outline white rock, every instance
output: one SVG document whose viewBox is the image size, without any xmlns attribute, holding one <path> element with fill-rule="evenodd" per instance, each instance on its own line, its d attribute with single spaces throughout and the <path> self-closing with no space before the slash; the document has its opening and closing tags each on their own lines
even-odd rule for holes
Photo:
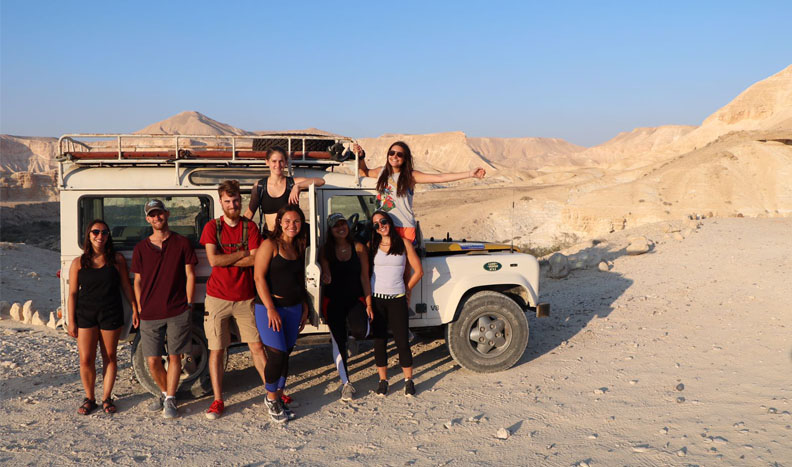
<svg viewBox="0 0 792 467">
<path fill-rule="evenodd" d="M 600 261 L 598 265 L 598 270 L 600 271 L 607 272 L 612 268 L 612 264 L 606 261 Z"/>
<path fill-rule="evenodd" d="M 562 278 L 567 276 L 570 271 L 569 262 L 568 258 L 564 255 L 557 252 L 550 256 L 548 261 L 550 266 L 548 273 L 548 277 L 555 278 Z"/>
<path fill-rule="evenodd" d="M 633 452 L 637 452 L 640 453 L 647 452 L 650 448 L 651 447 L 647 444 L 639 444 L 632 447 Z"/>
<path fill-rule="evenodd" d="M 677 451 L 676 454 L 679 457 L 685 457 L 687 453 L 687 448 L 685 447 L 683 447 Z"/>
<path fill-rule="evenodd" d="M 22 305 L 17 302 L 11 306 L 9 313 L 11 318 L 12 319 L 16 321 L 22 321 Z"/>
<path fill-rule="evenodd" d="M 46 326 L 52 329 L 56 329 L 57 325 L 57 321 L 56 317 L 55 312 L 50 312 L 48 321 L 46 324 Z"/>
<path fill-rule="evenodd" d="M 31 278 L 37 279 L 39 278 L 39 274 L 37 272 L 33 271 L 27 274 L 27 276 Z"/>
<path fill-rule="evenodd" d="M 45 326 L 47 323 L 44 322 L 41 317 L 39 312 L 37 311 L 36 310 L 31 318 L 31 324 L 39 326 Z"/>
<path fill-rule="evenodd" d="M 29 300 L 24 303 L 22 310 L 23 323 L 27 324 L 31 324 L 31 320 L 34 312 L 33 304 L 32 300 Z"/>
<path fill-rule="evenodd" d="M 508 439 L 510 436 L 510 431 L 504 428 L 500 428 L 497 432 L 495 436 L 496 438 L 504 440 Z"/>
<path fill-rule="evenodd" d="M 650 250 L 650 246 L 649 242 L 645 237 L 641 236 L 630 238 L 630 243 L 626 249 L 627 254 L 632 255 L 639 255 L 647 252 Z"/>
<path fill-rule="evenodd" d="M 4 301 L 3 301 L 1 302 L 0 303 L 0 319 L 6 319 L 10 317 L 10 310 L 11 306 L 8 302 Z"/>
</svg>

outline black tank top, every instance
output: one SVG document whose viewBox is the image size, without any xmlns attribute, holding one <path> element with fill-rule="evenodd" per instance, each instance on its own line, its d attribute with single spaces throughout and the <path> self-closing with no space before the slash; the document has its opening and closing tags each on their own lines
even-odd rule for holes
<svg viewBox="0 0 792 467">
<path fill-rule="evenodd" d="M 295 185 L 292 177 L 287 177 L 284 192 L 283 194 L 277 197 L 271 197 L 267 191 L 268 176 L 261 180 L 263 181 L 263 190 L 261 190 L 261 198 L 257 201 L 259 201 L 260 208 L 264 214 L 272 214 L 277 213 L 280 208 L 287 205 L 292 187 Z"/>
<path fill-rule="evenodd" d="M 301 256 L 293 260 L 286 259 L 278 252 L 271 261 L 266 278 L 269 289 L 276 307 L 283 307 L 295 305 L 301 303 L 305 297 L 305 282 L 304 275 L 305 269 L 304 258 Z M 282 298 L 275 297 L 277 295 Z"/>
<path fill-rule="evenodd" d="M 77 311 L 88 312 L 123 312 L 123 307 L 121 299 L 120 282 L 120 278 L 118 272 L 112 264 L 107 264 L 101 268 L 81 268 L 78 272 L 78 281 L 79 287 L 77 305 Z"/>
<path fill-rule="evenodd" d="M 363 295 L 363 290 L 360 278 L 361 274 L 361 267 L 359 258 L 353 245 L 351 254 L 349 260 L 343 261 L 338 260 L 334 251 L 331 256 L 332 260 L 329 262 L 331 278 L 331 283 L 327 285 L 325 291 L 328 299 L 342 301 L 346 303 L 353 302 Z"/>
</svg>

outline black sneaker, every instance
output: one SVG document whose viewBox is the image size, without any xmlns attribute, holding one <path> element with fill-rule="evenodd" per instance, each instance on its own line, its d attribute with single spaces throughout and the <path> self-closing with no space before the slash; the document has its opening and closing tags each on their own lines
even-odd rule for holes
<svg viewBox="0 0 792 467">
<path fill-rule="evenodd" d="M 281 405 L 283 409 L 283 411 L 286 416 L 287 420 L 293 420 L 296 418 L 296 414 L 293 412 L 288 404 L 282 401 L 281 400 Z"/>
<path fill-rule="evenodd" d="M 405 380 L 405 384 L 404 391 L 405 396 L 410 397 L 414 396 L 416 394 L 415 387 L 414 383 L 412 379 L 407 379 L 409 380 Z"/>
<path fill-rule="evenodd" d="M 379 396 L 384 396 L 387 394 L 388 390 L 388 381 L 386 380 L 380 380 L 379 383 L 376 393 Z"/>
</svg>

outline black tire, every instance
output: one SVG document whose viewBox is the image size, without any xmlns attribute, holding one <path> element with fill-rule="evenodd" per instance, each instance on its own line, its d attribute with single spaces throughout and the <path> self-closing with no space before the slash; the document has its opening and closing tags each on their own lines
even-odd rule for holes
<svg viewBox="0 0 792 467">
<path fill-rule="evenodd" d="M 202 326 L 192 325 L 192 350 L 190 354 L 185 354 L 182 358 L 182 373 L 177 394 L 182 397 L 201 397 L 212 391 L 208 362 L 209 355 L 208 346 Z M 134 372 L 137 380 L 147 391 L 156 396 L 161 395 L 161 391 L 150 372 L 147 360 L 139 346 L 140 338 L 140 332 L 138 332 L 133 342 L 132 353 L 132 360 Z M 167 359 L 163 358 L 164 365 L 167 369 Z M 226 351 L 226 365 L 228 356 Z"/>
<path fill-rule="evenodd" d="M 522 356 L 527 346 L 529 337 L 529 324 L 524 312 L 518 304 L 503 294 L 487 290 L 475 293 L 469 297 L 463 306 L 458 319 L 446 326 L 446 341 L 450 354 L 459 365 L 468 370 L 480 373 L 488 373 L 509 370 Z"/>
</svg>

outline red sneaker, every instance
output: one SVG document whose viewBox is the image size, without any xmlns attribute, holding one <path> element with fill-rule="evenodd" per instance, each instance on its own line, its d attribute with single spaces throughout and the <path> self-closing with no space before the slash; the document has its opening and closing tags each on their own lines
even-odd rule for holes
<svg viewBox="0 0 792 467">
<path fill-rule="evenodd" d="M 292 402 L 293 400 L 293 398 L 287 395 L 283 394 L 281 397 L 282 402 L 286 404 L 288 404 Z"/>
<path fill-rule="evenodd" d="M 207 411 L 206 413 L 206 417 L 211 420 L 215 420 L 221 416 L 224 410 L 224 402 L 221 400 L 215 400 Z"/>
</svg>

